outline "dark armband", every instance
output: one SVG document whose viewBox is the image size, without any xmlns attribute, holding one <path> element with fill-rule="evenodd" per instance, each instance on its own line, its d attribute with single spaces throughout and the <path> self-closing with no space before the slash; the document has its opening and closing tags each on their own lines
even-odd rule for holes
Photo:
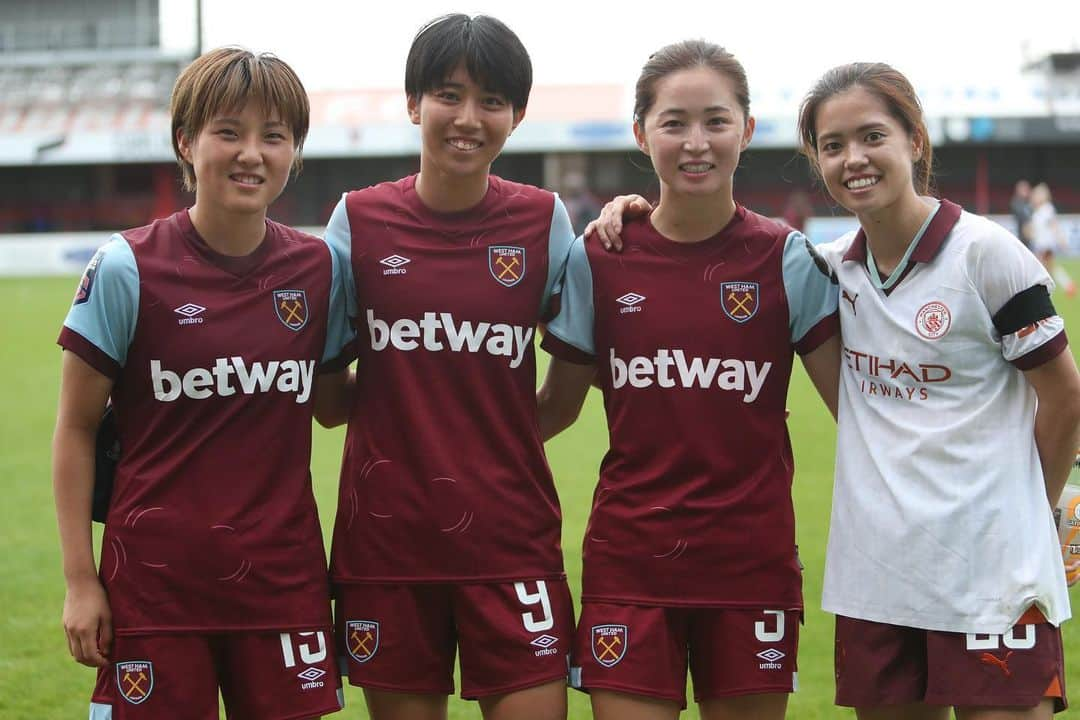
<svg viewBox="0 0 1080 720">
<path fill-rule="evenodd" d="M 1050 297 L 1047 287 L 1041 284 L 1037 284 L 1013 296 L 992 318 L 993 323 L 998 332 L 1003 336 L 1015 333 L 1026 327 L 1057 314 Z"/>
</svg>

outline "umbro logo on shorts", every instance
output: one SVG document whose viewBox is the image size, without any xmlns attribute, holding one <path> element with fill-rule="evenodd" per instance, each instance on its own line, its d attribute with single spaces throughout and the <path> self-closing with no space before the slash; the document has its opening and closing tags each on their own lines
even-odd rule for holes
<svg viewBox="0 0 1080 720">
<path fill-rule="evenodd" d="M 782 669 L 783 665 L 780 661 L 785 657 L 785 653 L 775 648 L 769 648 L 755 654 L 762 661 L 759 665 L 759 669 L 776 670 Z"/>
<path fill-rule="evenodd" d="M 558 642 L 558 638 L 548 634 L 543 634 L 530 641 L 530 645 L 536 647 L 535 656 L 541 657 L 558 653 L 558 648 L 556 646 Z"/>
</svg>

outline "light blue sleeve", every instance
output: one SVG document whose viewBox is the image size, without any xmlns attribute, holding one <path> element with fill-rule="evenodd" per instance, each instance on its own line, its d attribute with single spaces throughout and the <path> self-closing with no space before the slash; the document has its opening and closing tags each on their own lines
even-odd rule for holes
<svg viewBox="0 0 1080 720">
<path fill-rule="evenodd" d="M 574 235 L 569 215 L 562 201 L 556 193 L 555 198 L 548 245 L 549 253 L 548 275 L 541 303 L 541 316 L 545 313 L 553 296 L 561 292 L 568 254 L 571 246 L 574 241 Z"/>
<path fill-rule="evenodd" d="M 560 340 L 589 355 L 595 356 L 594 326 L 595 314 L 591 269 L 585 249 L 584 238 L 580 236 L 571 244 L 561 296 L 561 305 L 559 314 L 548 324 L 547 331 Z"/>
<path fill-rule="evenodd" d="M 326 362 L 340 357 L 345 349 L 353 340 L 355 333 L 346 310 L 348 287 L 352 286 L 352 272 L 349 273 L 349 283 L 347 287 L 338 254 L 331 248 L 330 253 L 332 264 L 332 274 L 329 298 L 326 343 L 321 361 Z"/>
<path fill-rule="evenodd" d="M 138 267 L 131 247 L 121 235 L 115 234 L 90 260 L 82 278 L 74 301 L 63 324 L 87 340 L 123 367 L 126 362 L 127 351 L 133 340 L 137 322 L 140 293 Z"/>
<path fill-rule="evenodd" d="M 342 286 L 344 312 L 349 319 L 357 316 L 358 308 L 355 285 L 351 260 L 352 236 L 346 205 L 346 192 L 335 207 L 324 234 L 324 240 L 330 248 L 331 252 L 334 257 Z"/>
<path fill-rule="evenodd" d="M 822 320 L 837 311 L 839 290 L 837 284 L 820 268 L 817 258 L 828 270 L 828 265 L 805 236 L 796 230 L 787 236 L 783 256 L 782 268 L 784 285 L 789 307 L 789 324 L 792 342 L 796 343 Z"/>
</svg>

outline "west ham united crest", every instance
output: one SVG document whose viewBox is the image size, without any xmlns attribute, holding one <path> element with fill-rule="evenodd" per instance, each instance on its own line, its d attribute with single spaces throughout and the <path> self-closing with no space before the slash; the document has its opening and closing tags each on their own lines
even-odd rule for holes
<svg viewBox="0 0 1080 720">
<path fill-rule="evenodd" d="M 379 623 L 375 621 L 361 620 L 353 620 L 346 623 L 345 638 L 346 648 L 350 656 L 359 663 L 364 663 L 373 658 L 379 646 Z"/>
<path fill-rule="evenodd" d="M 132 704 L 137 705 L 147 700 L 152 692 L 154 681 L 152 663 L 148 661 L 139 660 L 120 662 L 116 664 L 116 681 L 117 689 L 125 700 Z"/>
<path fill-rule="evenodd" d="M 611 667 L 619 663 L 625 655 L 628 643 L 628 633 L 627 626 L 618 624 L 595 625 L 591 629 L 591 646 L 594 657 L 603 667 Z"/>
<path fill-rule="evenodd" d="M 525 248 L 516 246 L 489 246 L 488 251 L 489 270 L 496 281 L 507 287 L 512 287 L 521 281 L 525 273 Z"/>
<path fill-rule="evenodd" d="M 721 303 L 726 316 L 739 323 L 744 323 L 751 319 L 756 314 L 759 304 L 759 285 L 755 282 L 738 281 L 721 283 Z"/>
<path fill-rule="evenodd" d="M 309 317 L 305 291 L 301 290 L 274 290 L 273 297 L 275 311 L 279 320 L 290 330 L 298 331 L 306 325 Z"/>
</svg>

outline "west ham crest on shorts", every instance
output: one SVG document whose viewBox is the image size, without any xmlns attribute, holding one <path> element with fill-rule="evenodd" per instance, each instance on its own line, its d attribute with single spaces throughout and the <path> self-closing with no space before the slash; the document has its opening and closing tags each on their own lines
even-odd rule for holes
<svg viewBox="0 0 1080 720">
<path fill-rule="evenodd" d="M 278 319 L 289 329 L 298 331 L 305 326 L 308 320 L 308 309 L 305 291 L 301 290 L 274 290 L 273 295 L 273 302 Z"/>
<path fill-rule="evenodd" d="M 136 705 L 140 704 L 148 699 L 152 691 L 154 682 L 152 665 L 150 661 L 137 660 L 120 662 L 116 664 L 116 686 L 122 697 L 130 703 Z"/>
<path fill-rule="evenodd" d="M 516 246 L 489 246 L 488 251 L 489 270 L 496 281 L 507 287 L 512 287 L 521 281 L 525 273 L 525 248 Z"/>
<path fill-rule="evenodd" d="M 595 625 L 591 629 L 591 646 L 594 657 L 603 667 L 611 667 L 619 663 L 625 655 L 628 643 L 628 633 L 627 626 L 616 624 Z"/>
<path fill-rule="evenodd" d="M 916 318 L 916 329 L 922 337 L 933 340 L 944 336 L 948 331 L 951 325 L 951 312 L 942 302 L 935 301 L 925 304 L 918 312 Z"/>
<path fill-rule="evenodd" d="M 91 293 L 98 266 L 104 254 L 104 249 L 99 249 L 94 255 L 89 262 L 80 281 L 73 303 L 73 305 L 83 304 L 89 300 Z"/>
<path fill-rule="evenodd" d="M 721 304 L 726 315 L 733 320 L 741 324 L 747 322 L 756 314 L 759 304 L 759 284 L 755 282 L 738 281 L 721 283 Z"/>
<path fill-rule="evenodd" d="M 345 635 L 345 641 L 348 654 L 359 663 L 364 663 L 372 659 L 378 649 L 379 641 L 379 623 L 375 621 L 361 620 L 355 620 L 346 622 Z"/>
</svg>

